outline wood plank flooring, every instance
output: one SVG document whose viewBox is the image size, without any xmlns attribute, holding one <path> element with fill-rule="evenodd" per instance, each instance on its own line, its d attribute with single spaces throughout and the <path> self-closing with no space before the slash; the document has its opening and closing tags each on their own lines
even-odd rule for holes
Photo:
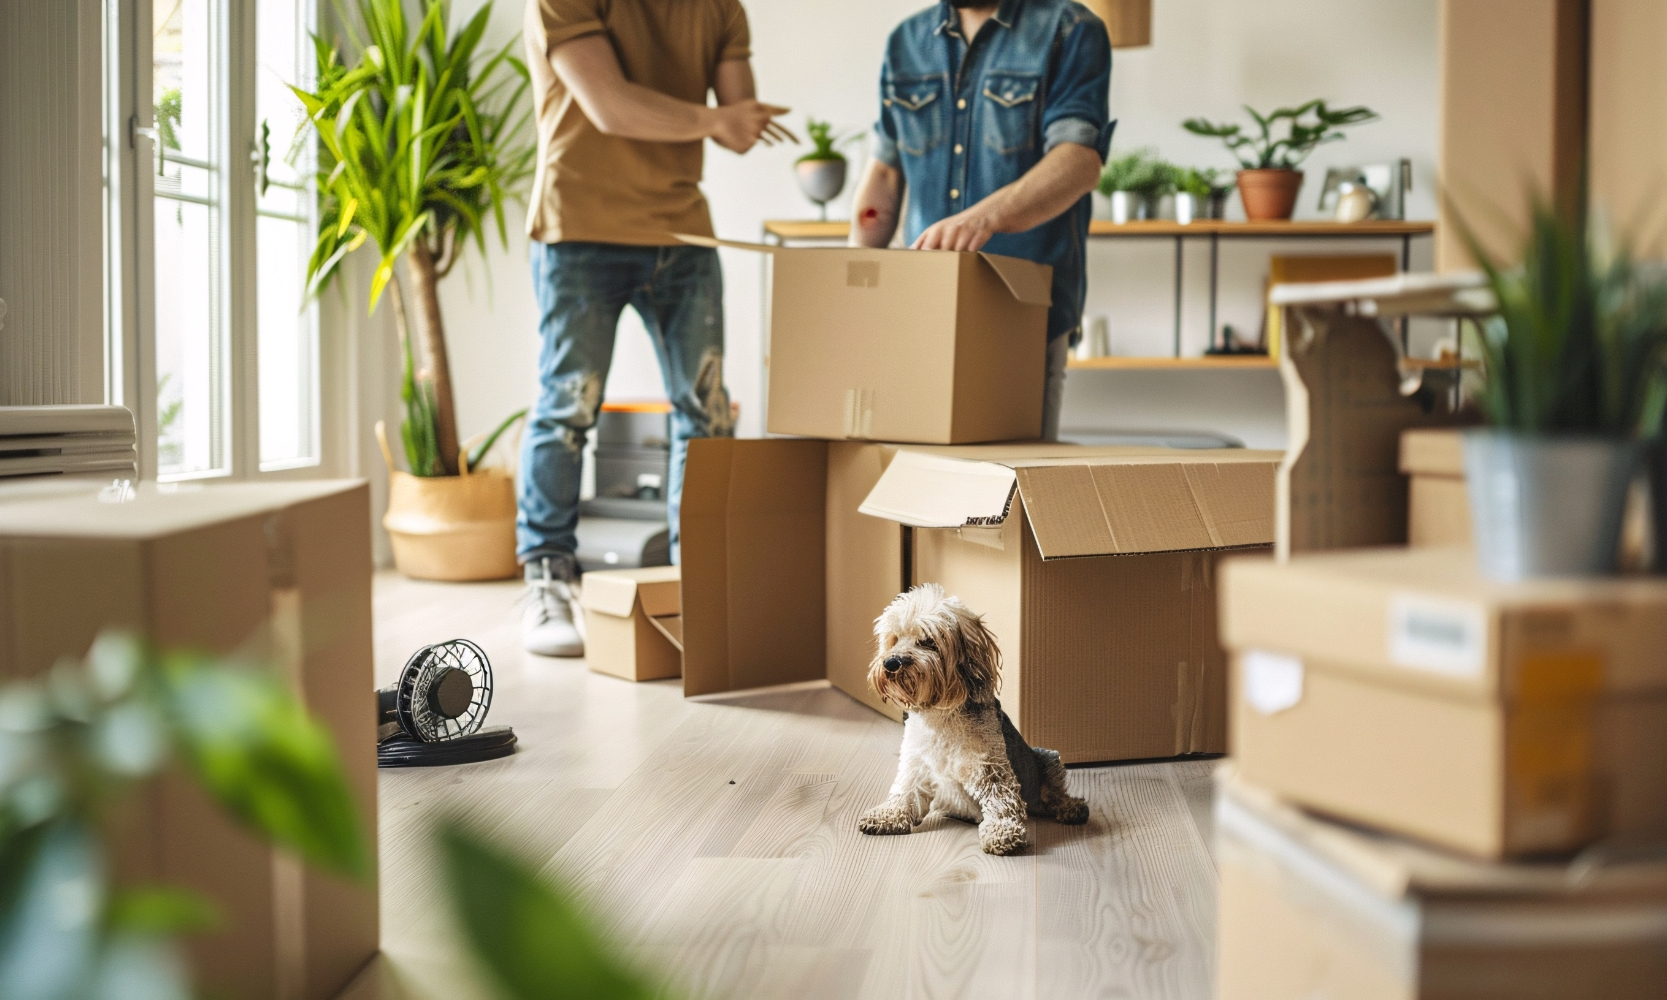
<svg viewBox="0 0 1667 1000">
<path fill-rule="evenodd" d="M 829 687 L 808 685 L 706 701 L 685 701 L 678 681 L 635 684 L 591 673 L 579 662 L 525 656 L 518 647 L 519 584 L 439 585 L 384 575 L 376 582 L 377 680 L 388 684 L 417 646 L 460 636 L 479 642 L 493 661 L 497 686 L 489 723 L 515 726 L 522 750 L 510 759 L 460 767 L 382 771 L 380 785 L 383 957 L 343 995 L 353 1000 L 488 997 L 455 941 L 428 841 L 436 817 L 459 814 L 582 894 L 605 932 L 676 997 L 948 998 L 1151 998 L 1205 1000 L 1211 989 L 1216 876 L 1210 854 L 1209 762 L 1192 761 L 1071 770 L 1071 788 L 1091 801 L 1093 818 L 1082 828 L 1032 820 L 1033 849 L 1021 857 L 997 858 L 980 853 L 974 827 L 934 816 L 908 837 L 867 837 L 856 832 L 857 815 L 884 797 L 894 774 L 901 727 Z"/>
</svg>

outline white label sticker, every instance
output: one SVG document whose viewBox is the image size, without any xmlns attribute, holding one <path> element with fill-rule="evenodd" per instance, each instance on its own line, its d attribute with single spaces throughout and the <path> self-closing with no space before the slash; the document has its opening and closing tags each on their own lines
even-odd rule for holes
<svg viewBox="0 0 1667 1000">
<path fill-rule="evenodd" d="M 1396 665 L 1455 677 L 1478 678 L 1483 674 L 1487 636 L 1487 619 L 1483 608 L 1473 604 L 1405 594 L 1392 597 L 1389 609 L 1389 659 Z"/>
<path fill-rule="evenodd" d="M 1243 693 L 1246 701 L 1264 715 L 1271 715 L 1290 708 L 1299 703 L 1303 695 L 1304 667 L 1300 659 L 1288 655 L 1259 650 L 1248 650 L 1241 657 L 1243 676 Z"/>
</svg>

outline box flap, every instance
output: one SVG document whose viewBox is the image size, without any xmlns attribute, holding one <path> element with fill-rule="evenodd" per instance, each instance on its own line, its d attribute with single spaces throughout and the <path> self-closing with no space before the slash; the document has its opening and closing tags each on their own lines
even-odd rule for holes
<svg viewBox="0 0 1667 1000">
<path fill-rule="evenodd" d="M 1273 488 L 1276 463 L 1269 462 L 1176 463 L 1134 463 L 1028 466 L 1018 469 L 1018 488 L 1043 558 L 1226 548 L 1271 544 L 1273 537 Z"/>
<path fill-rule="evenodd" d="M 678 613 L 680 609 L 680 572 L 677 566 L 664 566 L 635 569 L 594 571 L 584 575 L 579 602 L 582 607 L 618 617 L 626 617 L 632 614 L 634 604 L 639 598 L 645 614 L 650 617 Z"/>
<path fill-rule="evenodd" d="M 677 614 L 652 616 L 649 619 L 650 624 L 670 641 L 679 652 L 683 650 L 682 627 L 682 616 Z"/>
<path fill-rule="evenodd" d="M 766 244 L 727 240 L 704 236 L 677 233 L 672 235 L 678 240 L 687 244 L 715 248 L 723 247 L 772 254 L 784 248 L 778 246 Z"/>
<path fill-rule="evenodd" d="M 979 256 L 994 270 L 1017 300 L 1030 305 L 1051 306 L 1051 267 L 1022 259 L 981 252 Z"/>
<path fill-rule="evenodd" d="M 1403 432 L 1400 444 L 1399 469 L 1404 473 L 1411 475 L 1434 475 L 1461 478 L 1465 476 L 1462 434 L 1458 429 L 1438 429 L 1410 429 Z"/>
<path fill-rule="evenodd" d="M 972 525 L 993 525 L 1002 523 L 1010 511 L 1016 476 L 1010 467 L 989 462 L 967 461 L 913 451 L 899 451 L 858 510 L 862 513 L 917 527 L 958 527 Z"/>
</svg>

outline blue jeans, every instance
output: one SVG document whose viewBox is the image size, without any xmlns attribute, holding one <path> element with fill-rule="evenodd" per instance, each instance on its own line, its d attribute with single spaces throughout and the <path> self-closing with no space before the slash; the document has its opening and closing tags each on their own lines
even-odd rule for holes
<svg viewBox="0 0 1667 1000">
<path fill-rule="evenodd" d="M 542 340 L 539 368 L 541 388 L 524 434 L 518 502 L 517 555 L 522 564 L 548 556 L 561 576 L 577 574 L 576 539 L 583 448 L 600 412 L 620 315 L 628 304 L 639 314 L 653 342 L 673 412 L 667 501 L 673 561 L 678 561 L 680 498 L 689 439 L 733 434 L 730 400 L 722 378 L 724 339 L 721 268 L 715 249 L 689 246 L 636 246 L 578 242 L 532 243 L 530 255 Z"/>
</svg>

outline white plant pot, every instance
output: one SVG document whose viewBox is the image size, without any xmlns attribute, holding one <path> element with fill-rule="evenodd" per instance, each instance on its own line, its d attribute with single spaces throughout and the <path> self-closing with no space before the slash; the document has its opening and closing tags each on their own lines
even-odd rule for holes
<svg viewBox="0 0 1667 1000">
<path fill-rule="evenodd" d="M 824 219 L 826 215 L 826 205 L 840 194 L 845 184 L 847 172 L 847 160 L 814 160 L 802 161 L 795 164 L 795 171 L 801 191 L 821 209 Z"/>
<path fill-rule="evenodd" d="M 1204 200 L 1186 192 L 1177 192 L 1174 196 L 1174 216 L 1177 223 L 1187 225 L 1198 219 L 1207 218 L 1208 206 L 1199 204 Z"/>
<path fill-rule="evenodd" d="M 1513 581 L 1540 576 L 1590 576 L 1616 573 L 1626 495 L 1643 450 L 1642 443 L 1624 439 L 1525 435 L 1491 429 L 1477 429 L 1464 434 L 1464 456 L 1478 562 L 1482 574 L 1499 581 Z"/>
</svg>

